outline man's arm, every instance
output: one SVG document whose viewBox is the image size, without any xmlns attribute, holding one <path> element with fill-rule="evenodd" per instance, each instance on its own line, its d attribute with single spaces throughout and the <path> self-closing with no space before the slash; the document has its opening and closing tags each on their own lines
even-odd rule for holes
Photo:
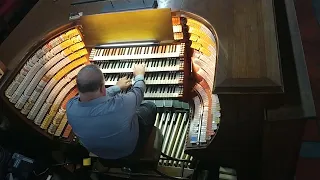
<svg viewBox="0 0 320 180">
<path fill-rule="evenodd" d="M 124 90 L 131 86 L 131 79 L 126 78 L 128 77 L 123 77 L 121 78 L 120 78 L 116 85 L 110 87 L 106 89 L 106 92 L 107 96 L 114 96 L 120 92 L 122 90 Z"/>
<path fill-rule="evenodd" d="M 120 92 L 121 90 L 119 86 L 117 85 L 116 85 L 106 88 L 107 96 L 114 96 Z"/>
<path fill-rule="evenodd" d="M 144 91 L 145 93 L 146 86 L 144 82 L 144 75 L 137 75 L 134 80 L 135 80 L 135 82 L 131 89 L 123 96 L 125 105 L 134 107 L 135 108 L 140 105 L 143 100 L 144 96 Z"/>
<path fill-rule="evenodd" d="M 135 82 L 131 89 L 123 96 L 124 104 L 124 106 L 129 108 L 133 110 L 134 111 L 136 111 L 137 107 L 139 107 L 144 97 L 144 94 L 146 87 L 144 80 L 145 69 L 145 65 L 144 64 L 140 64 L 138 65 L 134 65 L 133 73 L 135 77 Z"/>
</svg>

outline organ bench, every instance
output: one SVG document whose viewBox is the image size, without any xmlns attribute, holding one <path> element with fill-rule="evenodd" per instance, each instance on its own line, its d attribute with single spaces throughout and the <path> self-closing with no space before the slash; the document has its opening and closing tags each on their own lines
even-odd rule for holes
<svg viewBox="0 0 320 180">
<path fill-rule="evenodd" d="M 163 136 L 160 130 L 156 127 L 154 127 L 147 142 L 144 147 L 140 147 L 137 151 L 127 157 L 119 159 L 113 160 L 108 160 L 99 158 L 99 157 L 92 153 L 89 154 L 90 157 L 95 160 L 96 159 L 105 167 L 109 168 L 107 169 L 114 168 L 127 168 L 130 172 L 131 170 L 135 170 L 135 172 L 139 172 L 140 169 L 147 170 L 156 171 L 157 169 L 158 163 L 160 159 L 161 151 L 163 143 Z"/>
<path fill-rule="evenodd" d="M 159 110 L 155 124 L 165 136 L 161 150 L 163 155 L 186 160 L 182 161 L 159 159 L 159 168 L 179 169 L 184 166 L 191 170 L 197 162 L 201 168 L 215 171 L 220 165 L 235 168 L 239 179 L 286 179 L 292 175 L 294 160 L 298 152 L 298 144 L 302 133 L 305 119 L 315 117 L 314 107 L 292 0 L 271 1 L 267 0 L 250 1 L 224 0 L 210 0 L 158 1 L 159 9 L 100 14 L 106 2 L 101 1 L 88 4 L 71 5 L 71 0 L 63 1 L 40 1 L 0 47 L 0 58 L 7 70 L 1 79 L 0 95 L 6 115 L 21 121 L 53 142 L 75 143 L 76 138 L 67 122 L 65 111 L 66 101 L 77 94 L 74 77 L 85 64 L 92 63 L 97 64 L 104 73 L 106 87 L 111 85 L 124 75 L 132 76 L 130 69 L 133 63 L 147 63 L 146 79 L 147 87 L 145 98 L 156 103 Z M 69 19 L 69 13 L 83 15 L 75 19 Z M 290 154 L 276 149 L 290 149 Z M 287 155 L 291 157 L 284 158 L 280 155 Z M 277 165 L 272 163 L 277 160 Z"/>
</svg>

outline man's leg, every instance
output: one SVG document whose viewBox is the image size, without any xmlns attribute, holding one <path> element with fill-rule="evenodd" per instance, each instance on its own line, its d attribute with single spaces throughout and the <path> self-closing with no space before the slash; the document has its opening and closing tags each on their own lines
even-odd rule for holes
<svg viewBox="0 0 320 180">
<path fill-rule="evenodd" d="M 138 119 L 139 123 L 139 136 L 140 146 L 143 146 L 146 142 L 148 139 L 155 122 L 157 110 L 156 112 L 156 105 L 153 103 L 148 101 L 144 101 L 137 110 Z"/>
<path fill-rule="evenodd" d="M 137 110 L 138 120 L 139 118 L 139 123 L 143 124 L 144 126 L 153 127 L 153 124 L 154 126 L 157 111 L 156 110 L 156 106 L 153 102 L 147 101 L 143 101 L 140 106 Z"/>
</svg>

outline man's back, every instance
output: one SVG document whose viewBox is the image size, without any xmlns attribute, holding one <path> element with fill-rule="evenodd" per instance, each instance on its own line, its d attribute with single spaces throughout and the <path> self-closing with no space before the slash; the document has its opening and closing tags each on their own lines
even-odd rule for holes
<svg viewBox="0 0 320 180">
<path fill-rule="evenodd" d="M 83 145 L 90 151 L 103 158 L 110 159 L 114 159 L 126 156 L 132 153 L 137 142 L 139 131 L 139 127 L 136 113 L 135 112 L 134 105 L 126 106 L 124 100 L 123 95 L 117 95 L 110 97 L 105 96 L 88 102 L 80 102 L 78 97 L 71 99 L 68 103 L 67 108 L 68 120 L 73 129 L 73 130 L 80 140 Z"/>
<path fill-rule="evenodd" d="M 129 155 L 134 151 L 136 146 L 142 143 L 148 128 L 153 125 L 153 121 L 146 121 L 151 114 L 155 114 L 153 106 L 141 106 L 144 95 L 145 87 L 144 79 L 145 65 L 137 65 L 133 70 L 135 77 L 135 83 L 131 86 L 131 79 L 124 77 L 119 80 L 117 84 L 106 89 L 105 84 L 104 76 L 99 68 L 94 65 L 88 65 L 79 71 L 77 78 L 77 87 L 80 95 L 71 99 L 68 103 L 66 108 L 68 121 L 74 132 L 78 137 L 83 146 L 87 148 L 91 152 L 102 158 L 109 159 L 117 159 Z M 127 90 L 127 93 L 123 94 L 120 93 L 121 90 Z"/>
</svg>

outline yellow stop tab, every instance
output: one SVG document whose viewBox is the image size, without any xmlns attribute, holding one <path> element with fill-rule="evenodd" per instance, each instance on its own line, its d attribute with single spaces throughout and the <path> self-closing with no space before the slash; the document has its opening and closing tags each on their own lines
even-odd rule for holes
<svg viewBox="0 0 320 180">
<path fill-rule="evenodd" d="M 83 161 L 83 166 L 90 166 L 91 164 L 91 158 L 84 158 Z"/>
<path fill-rule="evenodd" d="M 194 42 L 192 42 L 191 47 L 192 48 L 198 50 L 201 48 L 201 44 Z"/>
<path fill-rule="evenodd" d="M 190 38 L 188 38 L 192 41 L 197 42 L 199 38 L 200 37 L 194 34 L 191 34 Z"/>
<path fill-rule="evenodd" d="M 205 55 L 209 57 L 211 56 L 211 52 L 207 49 L 203 47 L 202 46 L 199 50 Z"/>
</svg>

